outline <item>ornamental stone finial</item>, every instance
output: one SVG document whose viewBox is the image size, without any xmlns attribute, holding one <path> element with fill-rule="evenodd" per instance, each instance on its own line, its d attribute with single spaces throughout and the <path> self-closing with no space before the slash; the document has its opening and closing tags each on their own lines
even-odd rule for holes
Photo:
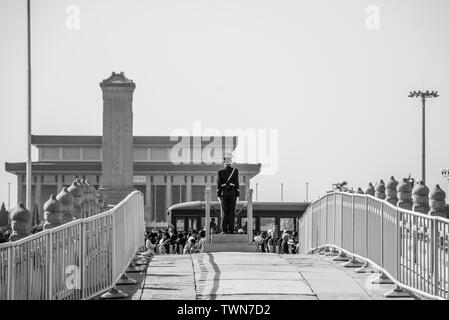
<svg viewBox="0 0 449 320">
<path fill-rule="evenodd" d="M 88 205 L 89 203 L 88 212 L 88 216 L 91 216 L 95 214 L 95 208 L 96 194 L 96 190 L 94 186 L 88 181 L 90 180 L 85 180 L 86 186 L 87 186 L 88 198 Z"/>
<path fill-rule="evenodd" d="M 43 206 L 44 212 L 44 216 L 45 222 L 43 228 L 44 230 L 53 228 L 58 226 L 62 224 L 62 204 L 57 200 L 55 195 L 53 194 L 52 193 L 49 199 Z"/>
<path fill-rule="evenodd" d="M 446 204 L 445 200 L 446 196 L 445 192 L 441 189 L 439 185 L 437 184 L 430 192 L 430 196 L 429 194 L 430 199 L 429 204 L 430 202 L 430 208 L 429 215 L 436 216 L 438 216 L 446 218 L 448 217 L 448 213 L 446 208 Z"/>
<path fill-rule="evenodd" d="M 64 224 L 73 221 L 73 213 L 72 215 L 73 207 L 73 196 L 69 191 L 67 187 L 64 187 L 60 193 L 56 196 L 56 199 L 61 203 L 62 207 L 62 212 L 61 223 Z"/>
<path fill-rule="evenodd" d="M 104 206 L 105 206 L 103 193 L 99 190 L 97 191 L 98 199 L 98 213 L 102 212 L 104 208 Z"/>
<path fill-rule="evenodd" d="M 88 197 L 89 199 L 88 187 L 84 178 L 79 178 L 79 182 L 80 186 L 83 191 L 83 201 L 81 205 L 81 218 L 84 218 L 88 216 L 89 202 Z"/>
<path fill-rule="evenodd" d="M 364 193 L 370 195 L 374 196 L 375 194 L 375 189 L 371 182 L 370 182 L 366 188 L 365 187 Z"/>
<path fill-rule="evenodd" d="M 384 199 L 386 198 L 385 191 L 385 184 L 383 180 L 382 179 L 376 184 L 375 189 L 375 197 L 380 199 Z"/>
<path fill-rule="evenodd" d="M 12 232 L 9 239 L 11 241 L 16 241 L 28 236 L 30 234 L 32 226 L 31 225 L 32 213 L 26 209 L 24 203 L 19 203 L 17 207 L 12 211 L 10 216 Z"/>
<path fill-rule="evenodd" d="M 397 189 L 398 183 L 392 175 L 389 180 L 387 182 L 385 186 L 386 188 L 385 192 L 386 196 L 386 201 L 396 206 L 398 201 L 397 194 Z"/>
<path fill-rule="evenodd" d="M 396 188 L 397 192 L 398 201 L 397 204 L 398 207 L 409 210 L 412 210 L 413 205 L 412 198 L 412 186 L 410 182 L 405 178 L 403 178 Z"/>
<path fill-rule="evenodd" d="M 81 218 L 81 207 L 83 200 L 83 193 L 82 189 L 76 179 L 68 189 L 68 191 L 72 194 L 73 198 L 73 208 L 72 215 L 76 218 Z"/>
<path fill-rule="evenodd" d="M 429 189 L 424 183 L 424 181 L 420 180 L 414 187 L 412 191 L 413 205 L 412 210 L 418 212 L 425 214 L 429 213 Z"/>
</svg>

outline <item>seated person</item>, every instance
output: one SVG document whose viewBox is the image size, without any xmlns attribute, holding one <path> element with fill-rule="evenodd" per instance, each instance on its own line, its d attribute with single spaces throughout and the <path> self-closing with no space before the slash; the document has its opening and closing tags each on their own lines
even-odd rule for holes
<svg viewBox="0 0 449 320">
<path fill-rule="evenodd" d="M 187 242 L 184 248 L 184 254 L 189 254 L 193 253 L 197 250 L 196 245 L 195 239 L 191 237 Z"/>
</svg>

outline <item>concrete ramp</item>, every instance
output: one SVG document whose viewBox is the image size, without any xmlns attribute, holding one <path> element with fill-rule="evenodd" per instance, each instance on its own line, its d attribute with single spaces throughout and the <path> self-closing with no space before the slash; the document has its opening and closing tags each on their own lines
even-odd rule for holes
<svg viewBox="0 0 449 320">
<path fill-rule="evenodd" d="M 193 264 L 197 294 L 197 299 L 211 300 L 216 299 L 238 299 L 242 300 L 251 299 L 316 299 L 315 295 L 296 269 L 286 261 L 275 254 L 246 253 L 242 252 L 220 252 L 220 253 L 192 255 Z"/>
<path fill-rule="evenodd" d="M 351 268 L 344 268 L 338 263 L 332 261 L 327 257 L 316 255 L 280 255 L 272 253 L 220 252 L 187 255 L 161 255 L 153 256 L 141 284 L 141 290 L 137 292 L 135 286 L 131 286 L 128 292 L 132 299 L 151 300 L 179 299 L 196 300 L 267 300 L 282 299 L 287 300 L 334 299 L 385 299 L 383 294 L 393 289 L 395 285 L 375 285 L 370 282 L 379 274 L 363 273 L 357 273 Z M 133 278 L 137 275 L 127 274 Z"/>
</svg>

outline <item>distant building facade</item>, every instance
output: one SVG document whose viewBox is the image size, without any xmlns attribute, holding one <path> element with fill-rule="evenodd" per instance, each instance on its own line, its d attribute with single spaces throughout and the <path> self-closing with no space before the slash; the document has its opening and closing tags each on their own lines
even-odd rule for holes
<svg viewBox="0 0 449 320">
<path fill-rule="evenodd" d="M 64 186 L 69 186 L 75 178 L 83 177 L 98 188 L 102 188 L 106 201 L 110 204 L 116 204 L 134 188 L 144 193 L 145 215 L 145 223 L 148 228 L 169 222 L 167 218 L 167 208 L 174 204 L 187 201 L 203 200 L 206 186 L 216 193 L 216 174 L 221 165 L 222 153 L 234 151 L 237 145 L 237 137 L 205 137 L 133 136 L 133 114 L 132 109 L 133 93 L 136 86 L 134 82 L 126 77 L 123 72 L 118 73 L 112 72 L 111 76 L 100 83 L 103 99 L 103 136 L 84 136 L 36 135 L 32 136 L 32 145 L 38 149 L 38 161 L 32 164 L 32 202 L 40 208 L 41 221 L 43 220 L 42 211 L 43 204 L 49 199 L 50 195 L 59 193 Z M 5 163 L 5 170 L 17 176 L 18 202 L 25 202 L 26 174 L 26 163 Z M 236 164 L 241 176 L 241 192 L 243 196 L 250 185 L 250 179 L 260 172 L 260 164 Z"/>
<path fill-rule="evenodd" d="M 133 136 L 133 187 L 144 194 L 145 210 L 145 221 L 148 228 L 168 222 L 167 217 L 167 208 L 174 204 L 187 201 L 204 200 L 205 187 L 211 187 L 212 195 L 216 194 L 216 171 L 223 166 L 220 163 L 221 154 L 216 155 L 218 163 L 214 164 L 201 163 L 175 164 L 170 160 L 170 153 L 178 142 L 172 141 L 169 136 Z M 31 142 L 38 150 L 38 161 L 32 164 L 33 177 L 32 194 L 32 201 L 41 209 L 52 193 L 59 193 L 64 186 L 69 186 L 76 177 L 84 177 L 97 187 L 102 187 L 102 136 L 52 136 L 34 135 Z M 26 163 L 5 163 L 6 171 L 16 175 L 18 188 L 18 202 L 25 202 L 26 172 Z M 240 173 L 241 192 L 243 196 L 250 186 L 250 180 L 260 172 L 260 164 L 235 164 Z M 201 145 L 195 145 L 195 137 L 183 137 L 191 140 L 191 155 L 202 151 L 210 142 L 202 140 Z M 232 137 L 232 150 L 237 147 L 237 137 Z M 221 140 L 225 144 L 226 137 L 214 137 L 216 142 Z"/>
</svg>

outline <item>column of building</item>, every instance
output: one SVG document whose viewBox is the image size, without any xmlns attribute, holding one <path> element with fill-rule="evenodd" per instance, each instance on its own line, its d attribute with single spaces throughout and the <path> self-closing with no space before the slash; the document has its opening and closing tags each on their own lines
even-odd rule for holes
<svg viewBox="0 0 449 320">
<path fill-rule="evenodd" d="M 171 186 L 172 184 L 172 175 L 166 175 L 166 208 L 168 209 L 172 204 L 172 190 Z M 166 211 L 166 222 L 169 223 L 170 223 L 167 210 Z"/>
<path fill-rule="evenodd" d="M 186 201 L 192 201 L 192 178 L 193 176 L 188 174 L 187 176 L 187 180 L 186 195 Z"/>
<path fill-rule="evenodd" d="M 145 212 L 145 220 L 148 221 L 155 221 L 155 216 L 153 216 L 152 205 L 151 207 L 152 202 L 152 198 L 151 185 L 152 187 L 151 179 L 151 175 L 148 174 L 146 177 L 146 201 L 145 206 L 149 207 L 148 208 L 148 212 Z"/>
</svg>

